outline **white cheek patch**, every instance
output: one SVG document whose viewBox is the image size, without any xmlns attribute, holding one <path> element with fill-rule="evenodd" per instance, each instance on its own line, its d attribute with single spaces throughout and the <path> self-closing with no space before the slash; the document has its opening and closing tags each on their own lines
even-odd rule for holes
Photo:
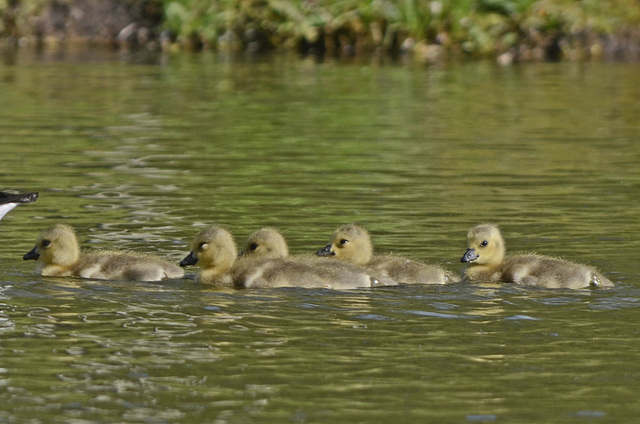
<svg viewBox="0 0 640 424">
<path fill-rule="evenodd" d="M 0 205 L 0 218 L 1 220 L 4 216 L 18 205 L 18 203 L 6 203 L 8 204 L 4 204 Z"/>
</svg>

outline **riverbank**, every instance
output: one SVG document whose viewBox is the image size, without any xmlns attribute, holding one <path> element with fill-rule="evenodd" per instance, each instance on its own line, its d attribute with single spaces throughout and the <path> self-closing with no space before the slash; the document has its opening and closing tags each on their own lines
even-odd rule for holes
<svg viewBox="0 0 640 424">
<path fill-rule="evenodd" d="M 206 0 L 13 0 L 0 2 L 2 44 L 6 47 L 33 45 L 41 47 L 64 44 L 91 44 L 124 49 L 177 50 L 199 50 L 206 49 L 243 52 L 258 54 L 276 50 L 293 50 L 303 54 L 346 56 L 370 54 L 406 55 L 425 62 L 434 62 L 455 58 L 494 58 L 504 65 L 516 61 L 579 60 L 640 61 L 640 3 L 633 0 L 568 1 L 564 0 L 464 0 L 460 1 L 442 0 L 427 1 L 335 0 L 244 0 L 221 2 Z"/>
</svg>

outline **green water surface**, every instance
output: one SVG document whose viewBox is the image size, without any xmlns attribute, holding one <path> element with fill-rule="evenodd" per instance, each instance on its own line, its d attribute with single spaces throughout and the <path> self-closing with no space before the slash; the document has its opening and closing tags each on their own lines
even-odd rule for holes
<svg viewBox="0 0 640 424">
<path fill-rule="evenodd" d="M 429 67 L 372 61 L 319 63 L 298 58 L 233 59 L 211 54 L 152 57 L 66 52 L 37 54 L 26 51 L 0 65 L 0 189 L 40 191 L 38 202 L 16 208 L 0 224 L 0 422 L 65 423 L 403 423 L 612 423 L 633 422 L 640 413 L 639 267 L 640 231 L 640 69 L 637 64 L 579 63 L 526 64 L 503 68 L 490 63 L 466 63 Z M 376 250 L 423 259 L 460 272 L 467 228 L 482 221 L 500 224 L 510 251 L 534 251 L 594 265 L 617 284 L 613 290 L 579 291 L 459 284 L 440 287 L 412 286 L 350 291 L 291 289 L 228 291 L 198 285 L 190 268 L 186 279 L 156 283 L 132 283 L 40 277 L 33 262 L 22 260 L 39 231 L 59 221 L 74 226 L 83 247 L 131 250 L 160 255 L 178 263 L 188 252 L 188 242 L 203 225 L 214 223 L 228 227 L 239 243 L 260 226 L 276 226 L 286 235 L 293 253 L 312 252 L 325 245 L 336 226 L 354 221 L 370 229 Z"/>
</svg>

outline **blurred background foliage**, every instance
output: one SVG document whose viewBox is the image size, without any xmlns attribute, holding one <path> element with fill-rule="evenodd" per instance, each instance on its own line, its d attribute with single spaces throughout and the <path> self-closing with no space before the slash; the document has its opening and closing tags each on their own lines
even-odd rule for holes
<svg viewBox="0 0 640 424">
<path fill-rule="evenodd" d="M 640 0 L 243 0 L 0 0 L 0 32 L 5 44 L 35 43 L 44 44 L 80 41 L 131 47 L 140 45 L 155 49 L 215 49 L 258 53 L 276 49 L 295 49 L 303 53 L 346 55 L 380 52 L 412 54 L 420 60 L 429 61 L 451 56 L 476 57 L 496 57 L 502 61 L 600 58 L 618 60 L 640 58 Z"/>
</svg>

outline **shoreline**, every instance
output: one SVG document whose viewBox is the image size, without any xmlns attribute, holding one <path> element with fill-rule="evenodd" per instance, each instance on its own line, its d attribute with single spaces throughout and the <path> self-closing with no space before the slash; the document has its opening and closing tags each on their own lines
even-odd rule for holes
<svg viewBox="0 0 640 424">
<path fill-rule="evenodd" d="M 491 59 L 502 65 L 521 62 L 560 61 L 640 61 L 640 4 L 601 0 L 598 9 L 590 10 L 556 0 L 517 2 L 506 0 L 475 0 L 456 8 L 447 1 L 388 3 L 385 10 L 372 9 L 377 2 L 348 3 L 338 11 L 336 1 L 304 0 L 298 3 L 281 0 L 249 0 L 226 5 L 226 9 L 216 3 L 205 10 L 198 9 L 198 0 L 163 1 L 143 0 L 72 0 L 68 2 L 45 2 L 41 0 L 19 0 L 1 10 L 0 50 L 9 50 L 30 47 L 45 49 L 73 46 L 96 47 L 128 51 L 213 51 L 259 55 L 285 51 L 307 56 L 340 58 L 379 55 L 407 58 L 428 64 L 454 60 Z"/>
</svg>

